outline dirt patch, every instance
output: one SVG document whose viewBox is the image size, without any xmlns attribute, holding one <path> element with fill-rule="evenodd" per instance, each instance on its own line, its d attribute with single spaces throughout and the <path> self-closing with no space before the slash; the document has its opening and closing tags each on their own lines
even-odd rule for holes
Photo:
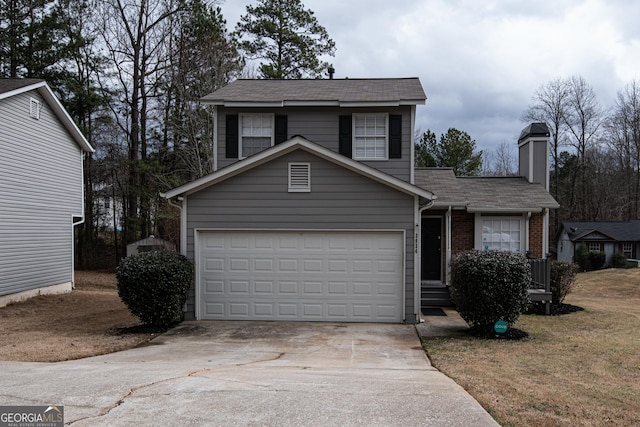
<svg viewBox="0 0 640 427">
<path fill-rule="evenodd" d="M 119 298 L 117 292 L 117 284 L 114 273 L 104 272 L 76 271 L 76 287 L 70 294 L 39 296 L 25 301 L 0 308 L 0 360 L 42 362 L 51 362 L 75 359 L 104 354 L 131 348 L 148 341 L 157 335 L 158 331 L 141 329 L 139 319 L 133 316 Z"/>
</svg>

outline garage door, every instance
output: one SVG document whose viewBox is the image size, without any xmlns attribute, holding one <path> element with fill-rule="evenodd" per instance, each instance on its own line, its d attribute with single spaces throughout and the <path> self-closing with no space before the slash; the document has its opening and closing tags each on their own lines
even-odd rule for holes
<svg viewBox="0 0 640 427">
<path fill-rule="evenodd" d="M 198 233 L 198 317 L 202 319 L 327 321 L 364 322 L 402 322 L 403 282 L 403 246 L 404 236 L 402 232 L 371 231 L 361 232 L 319 232 L 247 231 L 219 232 L 203 231 Z"/>
</svg>

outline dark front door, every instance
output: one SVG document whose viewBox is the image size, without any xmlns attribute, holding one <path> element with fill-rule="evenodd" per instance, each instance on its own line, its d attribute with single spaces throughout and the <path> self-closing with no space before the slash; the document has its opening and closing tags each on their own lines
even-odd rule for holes
<svg viewBox="0 0 640 427">
<path fill-rule="evenodd" d="M 422 218 L 422 264 L 421 280 L 441 280 L 442 256 L 442 222 L 441 218 Z"/>
</svg>

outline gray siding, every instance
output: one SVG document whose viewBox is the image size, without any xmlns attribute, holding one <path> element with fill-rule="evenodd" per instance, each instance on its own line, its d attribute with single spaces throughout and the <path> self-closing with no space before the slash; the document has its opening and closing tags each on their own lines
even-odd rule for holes
<svg viewBox="0 0 640 427">
<path fill-rule="evenodd" d="M 82 187 L 83 183 L 81 151 L 38 93 L 34 91 L 0 100 L 0 295 L 4 295 L 72 281 L 72 216 L 83 216 Z M 41 109 L 40 120 L 35 120 L 29 116 L 29 97 L 40 100 Z"/>
<path fill-rule="evenodd" d="M 533 152 L 534 162 L 533 169 L 534 167 L 533 173 L 534 181 L 541 184 L 546 187 L 548 183 L 548 161 L 547 156 L 548 150 L 546 141 L 533 141 Z"/>
<path fill-rule="evenodd" d="M 381 229 L 406 230 L 406 318 L 413 322 L 414 258 L 414 198 L 303 151 L 299 150 L 191 195 L 187 199 L 187 256 L 194 261 L 194 228 L 309 229 Z M 311 193 L 287 193 L 288 163 L 291 161 L 311 162 Z M 188 317 L 194 317 L 194 294 L 192 289 L 188 303 Z"/>
<path fill-rule="evenodd" d="M 360 113 L 385 113 L 402 115 L 402 158 L 383 161 L 362 162 L 363 163 L 403 180 L 410 182 L 411 165 L 411 146 L 413 142 L 413 136 L 411 130 L 411 107 L 407 107 L 383 108 L 331 108 L 327 107 L 305 108 L 257 109 L 226 109 L 219 106 L 217 119 L 218 131 L 218 165 L 219 169 L 234 163 L 238 159 L 227 159 L 225 139 L 226 125 L 225 120 L 226 114 L 259 113 L 273 113 L 279 115 L 288 115 L 288 137 L 300 135 L 311 141 L 338 153 L 339 116 Z"/>
</svg>

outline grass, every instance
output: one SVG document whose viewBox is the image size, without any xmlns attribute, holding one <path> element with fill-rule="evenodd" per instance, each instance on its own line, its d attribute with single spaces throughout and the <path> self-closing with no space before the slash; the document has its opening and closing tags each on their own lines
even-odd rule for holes
<svg viewBox="0 0 640 427">
<path fill-rule="evenodd" d="M 627 426 L 640 425 L 640 269 L 606 270 L 578 274 L 576 287 L 564 302 L 582 307 L 585 311 L 559 316 L 522 315 L 514 326 L 529 333 L 531 338 L 521 341 L 492 341 L 463 336 L 455 338 L 425 338 L 423 344 L 434 366 L 452 378 L 478 400 L 502 426 Z"/>
</svg>

